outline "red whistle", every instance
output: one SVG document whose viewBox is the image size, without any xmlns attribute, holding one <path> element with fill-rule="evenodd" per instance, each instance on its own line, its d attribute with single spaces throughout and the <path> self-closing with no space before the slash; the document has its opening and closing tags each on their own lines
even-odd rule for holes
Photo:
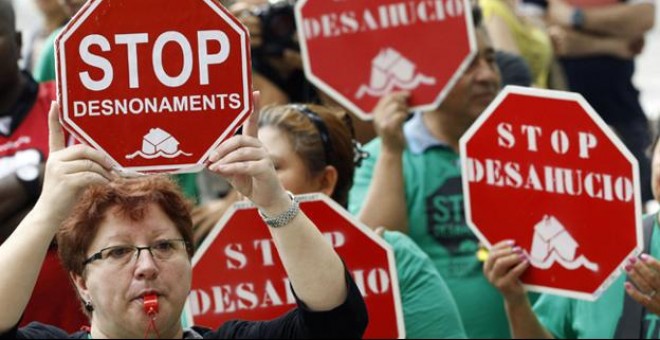
<svg viewBox="0 0 660 340">
<path fill-rule="evenodd" d="M 146 314 L 150 315 L 154 315 L 159 312 L 158 311 L 158 302 L 157 295 L 155 294 L 151 294 L 149 295 L 145 295 L 144 298 L 144 310 Z"/>
</svg>

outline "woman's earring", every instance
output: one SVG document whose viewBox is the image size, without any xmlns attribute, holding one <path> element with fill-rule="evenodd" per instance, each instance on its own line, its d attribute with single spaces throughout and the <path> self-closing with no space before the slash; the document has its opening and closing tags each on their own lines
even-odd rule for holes
<svg viewBox="0 0 660 340">
<path fill-rule="evenodd" d="M 85 301 L 84 304 L 85 310 L 90 313 L 94 310 L 94 308 L 91 302 L 92 301 Z"/>
</svg>

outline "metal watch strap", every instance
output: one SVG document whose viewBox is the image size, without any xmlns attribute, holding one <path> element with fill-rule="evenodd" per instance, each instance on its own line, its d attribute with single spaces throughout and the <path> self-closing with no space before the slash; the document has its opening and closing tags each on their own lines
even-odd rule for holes
<svg viewBox="0 0 660 340">
<path fill-rule="evenodd" d="M 267 225 L 273 228 L 278 228 L 286 225 L 290 223 L 298 214 L 300 210 L 299 203 L 295 197 L 291 192 L 287 192 L 292 202 L 291 206 L 288 210 L 281 214 L 277 216 L 273 217 L 269 217 L 264 214 L 261 210 L 257 209 L 261 217 Z"/>
</svg>

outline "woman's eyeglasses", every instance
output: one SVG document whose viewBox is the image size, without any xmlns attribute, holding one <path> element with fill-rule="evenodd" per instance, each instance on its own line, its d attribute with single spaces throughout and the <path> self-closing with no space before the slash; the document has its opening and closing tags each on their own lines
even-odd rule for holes
<svg viewBox="0 0 660 340">
<path fill-rule="evenodd" d="M 189 249 L 189 244 L 183 239 L 166 239 L 157 241 L 148 246 L 142 247 L 131 245 L 120 245 L 108 247 L 100 250 L 92 255 L 83 262 L 83 267 L 95 261 L 102 261 L 108 265 L 117 266 L 127 265 L 133 258 L 138 259 L 142 250 L 147 250 L 155 260 L 167 260 L 176 254 Z"/>
</svg>

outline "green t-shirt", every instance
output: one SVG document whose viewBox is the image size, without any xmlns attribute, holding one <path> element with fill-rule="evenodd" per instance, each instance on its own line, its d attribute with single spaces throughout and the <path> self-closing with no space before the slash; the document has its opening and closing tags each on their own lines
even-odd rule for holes
<svg viewBox="0 0 660 340">
<path fill-rule="evenodd" d="M 34 79 L 38 82 L 42 82 L 51 81 L 56 79 L 55 62 L 55 40 L 62 28 L 60 27 L 53 32 L 44 43 L 40 58 L 38 61 L 33 74 Z"/>
<path fill-rule="evenodd" d="M 594 338 L 613 339 L 618 322 L 623 310 L 625 290 L 624 286 L 626 275 L 622 275 L 594 302 L 590 302 L 545 294 L 540 297 L 534 306 L 534 310 L 540 321 L 548 331 L 558 338 Z M 660 339 L 660 329 L 658 322 L 658 316 L 648 312 L 645 317 L 643 328 L 646 330 L 645 339 Z M 658 229 L 658 223 L 656 218 L 651 246 L 651 255 L 657 259 L 660 255 L 660 233 Z"/>
<path fill-rule="evenodd" d="M 403 162 L 408 219 L 409 235 L 423 251 L 427 253 L 452 292 L 469 338 L 510 338 L 510 333 L 501 295 L 487 280 L 482 274 L 482 265 L 475 256 L 478 249 L 478 241 L 465 222 L 459 157 L 454 151 L 442 146 L 432 146 L 417 154 L 406 149 L 403 156 Z M 367 145 L 366 150 L 371 154 L 356 171 L 354 185 L 350 193 L 349 210 L 354 214 L 358 213 L 364 201 L 381 147 L 381 139 L 376 139 Z"/>
<path fill-rule="evenodd" d="M 399 232 L 385 231 L 384 238 L 393 248 L 396 262 L 407 338 L 467 338 L 454 300 L 447 286 L 428 256 L 407 236 Z"/>
</svg>

